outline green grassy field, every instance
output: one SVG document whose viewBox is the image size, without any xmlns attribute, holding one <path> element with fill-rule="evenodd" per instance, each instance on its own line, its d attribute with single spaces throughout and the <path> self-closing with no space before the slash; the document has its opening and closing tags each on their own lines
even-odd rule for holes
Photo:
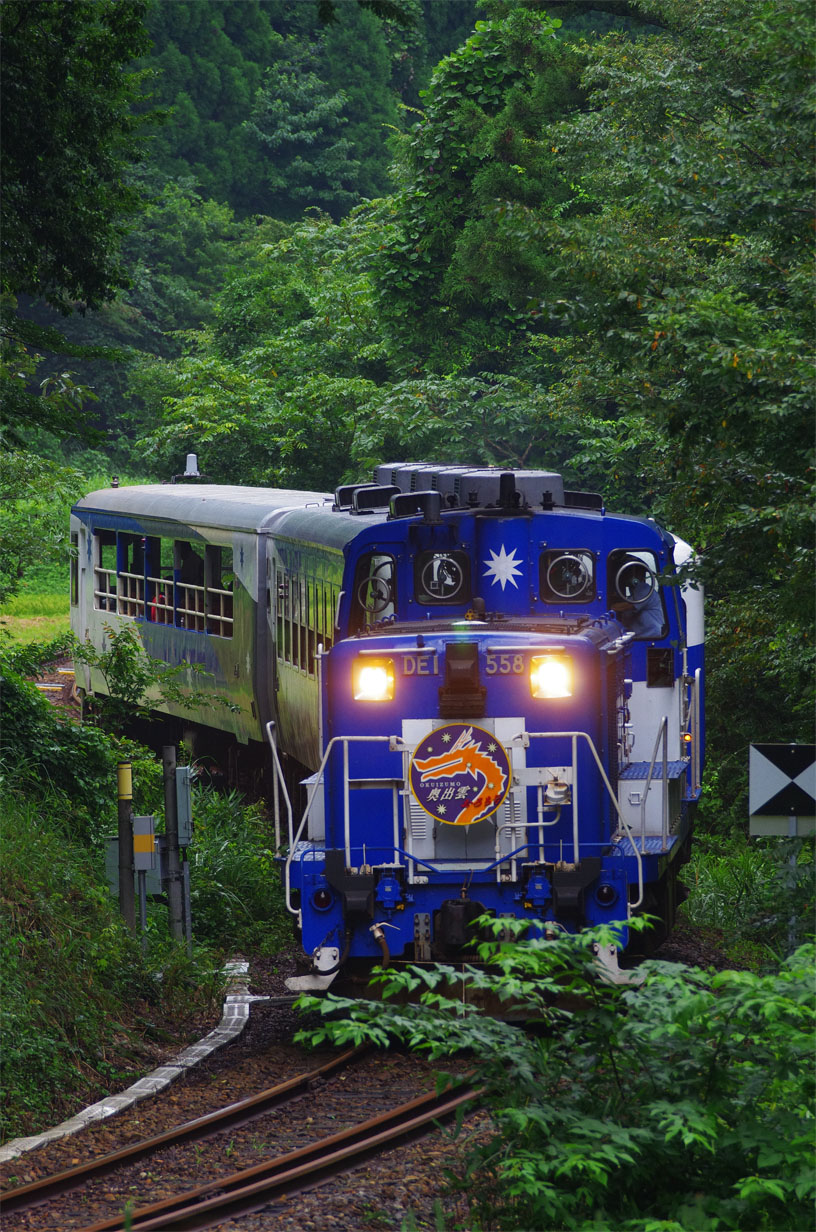
<svg viewBox="0 0 816 1232">
<path fill-rule="evenodd" d="M 33 569 L 25 578 L 19 592 L 0 608 L 0 631 L 5 632 L 14 644 L 28 644 L 32 642 L 48 642 L 70 630 L 69 605 L 69 582 L 67 568 L 49 565 Z"/>
</svg>

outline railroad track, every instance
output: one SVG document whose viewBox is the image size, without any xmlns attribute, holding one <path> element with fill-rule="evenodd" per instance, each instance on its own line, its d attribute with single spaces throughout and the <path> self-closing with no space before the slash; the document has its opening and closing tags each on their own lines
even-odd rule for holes
<svg viewBox="0 0 816 1232">
<path fill-rule="evenodd" d="M 356 1126 L 250 1168 L 219 1179 L 176 1196 L 87 1226 L 82 1232 L 191 1232 L 215 1227 L 226 1219 L 242 1216 L 263 1208 L 278 1195 L 290 1196 L 357 1166 L 365 1160 L 392 1147 L 428 1133 L 438 1124 L 453 1118 L 462 1106 L 478 1098 L 481 1092 L 467 1083 L 452 1090 L 424 1095 Z"/>
<path fill-rule="evenodd" d="M 0 1195 L 0 1214 L 7 1216 L 69 1192 L 91 1181 L 109 1174 L 167 1147 L 191 1142 L 247 1123 L 307 1091 L 317 1082 L 339 1072 L 363 1057 L 371 1049 L 359 1047 L 347 1050 L 321 1066 L 294 1077 L 254 1095 L 168 1130 L 72 1168 L 7 1191 Z"/>
<path fill-rule="evenodd" d="M 424 1094 L 343 1130 L 239 1171 L 136 1209 L 126 1208 L 123 1196 L 121 1212 L 85 1226 L 81 1232 L 171 1232 L 216 1226 L 226 1219 L 258 1211 L 279 1196 L 288 1196 L 309 1189 L 337 1174 L 351 1170 L 370 1157 L 431 1132 L 436 1125 L 452 1118 L 462 1106 L 480 1096 L 468 1082 L 438 1093 Z M 59 1197 L 142 1160 L 160 1150 L 188 1144 L 249 1123 L 339 1074 L 365 1057 L 372 1049 L 363 1047 L 348 1050 L 323 1065 L 221 1109 L 78 1166 L 8 1191 L 0 1197 L 0 1209 L 4 1218 Z"/>
</svg>

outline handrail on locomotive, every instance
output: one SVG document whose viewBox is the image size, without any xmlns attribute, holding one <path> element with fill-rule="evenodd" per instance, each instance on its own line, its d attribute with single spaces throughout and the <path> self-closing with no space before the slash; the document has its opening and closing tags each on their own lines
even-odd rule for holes
<svg viewBox="0 0 816 1232">
<path fill-rule="evenodd" d="M 352 780 L 349 774 L 349 745 L 361 743 L 387 743 L 390 751 L 401 751 L 407 758 L 412 749 L 399 735 L 341 736 L 330 739 L 308 792 L 306 806 L 295 832 L 292 808 L 274 738 L 274 723 L 268 723 L 267 736 L 272 750 L 278 788 L 283 794 L 288 816 L 288 851 L 284 865 L 285 902 L 290 913 L 300 918 L 300 910 L 292 904 L 290 871 L 293 861 L 304 858 L 298 847 L 319 794 L 319 786 L 334 749 L 341 745 L 343 753 L 343 826 L 346 863 L 351 866 L 352 852 L 350 826 L 350 791 L 357 789 L 390 785 L 393 795 L 393 855 L 406 855 L 410 866 L 418 864 L 436 871 L 435 865 L 411 855 L 410 832 L 407 827 L 407 846 L 404 850 L 399 841 L 399 798 L 408 796 L 407 772 L 400 779 Z M 570 739 L 572 747 L 571 764 L 572 794 L 568 801 L 573 807 L 573 863 L 580 861 L 580 817 L 577 784 L 577 743 L 584 741 L 595 762 L 605 790 L 617 815 L 621 830 L 630 843 L 638 868 L 638 897 L 627 904 L 627 919 L 642 904 L 644 892 L 642 855 L 646 849 L 646 806 L 648 793 L 652 786 L 659 746 L 663 749 L 661 784 L 662 850 L 667 850 L 669 829 L 668 762 L 668 715 L 660 719 L 641 804 L 640 848 L 628 819 L 623 814 L 596 747 L 588 734 L 580 731 L 550 732 L 520 732 L 511 739 L 511 744 L 526 748 L 535 739 Z M 538 802 L 537 821 L 502 827 L 507 830 L 539 828 L 550 823 L 543 822 L 544 783 L 535 780 L 536 766 L 516 776 L 511 792 L 524 789 L 528 777 L 537 790 Z M 482 860 L 486 872 L 496 867 L 498 876 L 503 865 L 525 852 L 530 853 L 533 844 L 529 841 L 491 862 Z M 691 746 L 693 751 L 698 745 L 697 708 L 692 704 Z M 280 852 L 278 795 L 275 791 L 276 843 Z M 409 880 L 416 874 L 411 866 Z M 497 829 L 497 854 L 500 833 Z"/>
</svg>

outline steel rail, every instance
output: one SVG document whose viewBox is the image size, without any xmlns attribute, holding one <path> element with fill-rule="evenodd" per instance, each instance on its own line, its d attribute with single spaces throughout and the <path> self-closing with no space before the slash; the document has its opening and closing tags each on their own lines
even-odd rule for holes
<svg viewBox="0 0 816 1232">
<path fill-rule="evenodd" d="M 262 1208 L 279 1192 L 290 1195 L 312 1187 L 338 1173 L 351 1170 L 368 1157 L 380 1153 L 399 1142 L 427 1134 L 441 1121 L 450 1119 L 466 1103 L 479 1098 L 484 1090 L 467 1084 L 454 1090 L 420 1096 L 386 1113 L 306 1146 L 227 1177 L 213 1181 L 174 1197 L 86 1226 L 81 1232 L 183 1232 L 195 1232 L 215 1226 L 227 1219 L 247 1214 Z"/>
<path fill-rule="evenodd" d="M 106 1175 L 157 1151 L 166 1146 L 192 1141 L 241 1125 L 264 1114 L 276 1106 L 304 1092 L 316 1081 L 344 1068 L 370 1050 L 367 1046 L 360 1046 L 346 1051 L 320 1067 L 295 1076 L 273 1087 L 151 1137 L 64 1171 L 7 1191 L 0 1195 L 0 1210 L 4 1215 L 35 1205 L 76 1188 L 90 1180 Z"/>
</svg>

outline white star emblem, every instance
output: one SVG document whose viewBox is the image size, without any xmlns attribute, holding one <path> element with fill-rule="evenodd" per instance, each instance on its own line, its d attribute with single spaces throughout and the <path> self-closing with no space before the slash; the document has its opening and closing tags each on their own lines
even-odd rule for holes
<svg viewBox="0 0 816 1232">
<path fill-rule="evenodd" d="M 446 733 L 445 732 L 442 736 L 442 740 L 445 744 L 449 742 L 451 738 L 450 734 Z"/>
<path fill-rule="evenodd" d="M 490 555 L 492 560 L 483 562 L 486 564 L 485 575 L 491 576 L 493 585 L 499 581 L 504 592 L 508 580 L 514 587 L 519 588 L 514 575 L 521 575 L 520 561 L 516 559 L 516 550 L 514 549 L 508 555 L 503 544 L 498 555 L 491 550 Z"/>
</svg>

